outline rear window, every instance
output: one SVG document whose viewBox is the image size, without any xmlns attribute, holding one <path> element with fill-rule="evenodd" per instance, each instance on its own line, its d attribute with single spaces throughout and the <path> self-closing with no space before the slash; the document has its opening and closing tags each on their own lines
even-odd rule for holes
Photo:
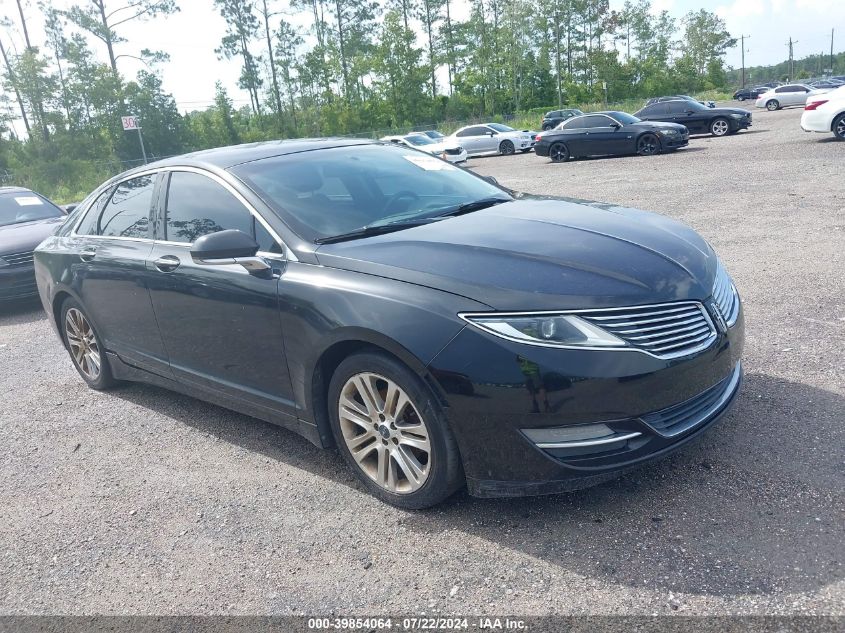
<svg viewBox="0 0 845 633">
<path fill-rule="evenodd" d="M 25 191 L 26 192 L 13 193 L 0 195 L 0 226 L 5 226 L 33 221 L 63 217 L 64 215 L 61 210 L 46 199 L 33 192 Z"/>
</svg>

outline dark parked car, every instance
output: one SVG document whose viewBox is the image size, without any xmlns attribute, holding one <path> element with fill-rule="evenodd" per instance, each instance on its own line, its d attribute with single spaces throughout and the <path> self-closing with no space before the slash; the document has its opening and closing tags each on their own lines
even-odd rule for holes
<svg viewBox="0 0 845 633">
<path fill-rule="evenodd" d="M 670 101 L 648 105 L 634 115 L 646 121 L 660 121 L 681 124 L 688 128 L 690 134 L 704 134 L 709 133 L 715 136 L 724 136 L 752 126 L 752 113 L 746 110 L 737 108 L 708 108 L 696 102 L 684 101 Z"/>
<path fill-rule="evenodd" d="M 42 196 L 28 189 L 16 187 L 0 187 L 0 300 L 12 300 L 35 296 L 37 291 L 33 266 L 33 252 L 36 246 L 57 229 L 66 216 L 64 211 Z"/>
<path fill-rule="evenodd" d="M 547 156 L 554 162 L 563 162 L 576 157 L 631 154 L 650 155 L 683 147 L 688 144 L 689 134 L 684 126 L 671 123 L 644 122 L 632 115 L 616 111 L 607 111 L 588 114 L 573 118 L 563 124 L 560 128 L 541 133 L 537 138 L 535 146 L 535 153 L 540 156 Z"/>
<path fill-rule="evenodd" d="M 556 127 L 563 122 L 575 116 L 579 116 L 584 113 L 578 109 L 570 109 L 555 110 L 548 112 L 544 115 L 541 121 L 541 129 L 544 131 L 552 129 Z"/>
<path fill-rule="evenodd" d="M 840 87 L 845 84 L 841 81 L 833 79 L 826 79 L 822 80 L 815 81 L 809 84 L 810 87 L 814 89 L 835 89 Z"/>
<path fill-rule="evenodd" d="M 747 100 L 756 100 L 758 96 L 768 91 L 769 87 L 763 86 L 753 88 L 744 88 L 738 89 L 734 94 L 732 98 L 741 102 Z"/>
<path fill-rule="evenodd" d="M 36 250 L 35 265 L 42 302 L 82 378 L 94 389 L 105 389 L 119 379 L 147 382 L 181 391 L 292 429 L 320 446 L 335 446 L 366 487 L 383 500 L 411 509 L 435 504 L 466 484 L 472 494 L 484 496 L 549 493 L 592 485 L 676 449 L 703 433 L 728 407 L 740 386 L 743 321 L 739 296 L 710 244 L 688 227 L 658 214 L 570 200 L 511 194 L 472 173 L 402 147 L 344 139 L 263 143 L 199 152 L 128 172 L 97 188 L 57 233 Z"/>
</svg>

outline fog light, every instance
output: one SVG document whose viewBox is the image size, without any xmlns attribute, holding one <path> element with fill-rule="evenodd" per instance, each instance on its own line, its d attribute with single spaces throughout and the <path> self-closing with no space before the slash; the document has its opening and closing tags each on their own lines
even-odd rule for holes
<svg viewBox="0 0 845 633">
<path fill-rule="evenodd" d="M 522 429 L 523 433 L 540 448 L 577 448 L 603 445 L 626 441 L 641 436 L 641 432 L 617 432 L 606 425 L 600 423 L 574 426 Z"/>
</svg>

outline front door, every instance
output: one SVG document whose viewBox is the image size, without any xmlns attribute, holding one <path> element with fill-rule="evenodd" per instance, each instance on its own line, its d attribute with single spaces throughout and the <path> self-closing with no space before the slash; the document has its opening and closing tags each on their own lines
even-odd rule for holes
<svg viewBox="0 0 845 633">
<path fill-rule="evenodd" d="M 294 408 L 291 383 L 284 348 L 278 301 L 278 278 L 284 267 L 281 248 L 229 187 L 212 176 L 192 171 L 173 171 L 169 177 L 157 228 L 158 238 L 147 261 L 147 268 L 155 278 L 149 289 L 174 378 L 192 386 L 221 393 L 270 410 L 293 414 Z M 192 243 L 204 235 L 227 229 L 237 229 L 256 238 L 265 254 L 276 266 L 276 274 L 255 276 L 239 265 L 211 266 L 194 263 L 190 253 Z"/>
<path fill-rule="evenodd" d="M 148 290 L 149 277 L 145 262 L 153 248 L 151 215 L 154 201 L 157 196 L 157 174 L 150 174 L 129 179 L 102 194 L 89 210 L 71 239 L 79 240 L 74 249 L 72 268 L 74 279 L 73 284 L 106 349 L 117 354 L 125 363 L 164 375 L 169 375 L 166 353 L 159 333 Z"/>
</svg>

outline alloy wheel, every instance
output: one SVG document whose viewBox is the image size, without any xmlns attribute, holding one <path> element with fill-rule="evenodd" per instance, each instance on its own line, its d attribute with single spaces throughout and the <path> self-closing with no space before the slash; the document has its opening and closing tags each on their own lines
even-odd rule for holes
<svg viewBox="0 0 845 633">
<path fill-rule="evenodd" d="M 652 155 L 656 154 L 659 148 L 659 144 L 657 138 L 651 134 L 646 134 L 639 139 L 637 145 L 637 153 L 644 156 Z"/>
<path fill-rule="evenodd" d="M 72 356 L 80 371 L 91 381 L 96 381 L 100 375 L 101 369 L 101 358 L 99 345 L 92 327 L 81 311 L 74 307 L 66 311 L 65 322 L 65 333 Z"/>
<path fill-rule="evenodd" d="M 569 159 L 569 152 L 567 147 L 562 143 L 555 143 L 550 147 L 549 154 L 551 161 L 556 162 L 563 162 Z"/>
<path fill-rule="evenodd" d="M 717 119 L 712 123 L 711 127 L 711 131 L 714 136 L 723 136 L 729 132 L 729 125 L 727 121 L 723 119 Z"/>
<path fill-rule="evenodd" d="M 511 155 L 515 153 L 515 147 L 513 143 L 509 141 L 503 141 L 500 146 L 500 151 L 502 155 Z"/>
<path fill-rule="evenodd" d="M 772 111 L 778 110 L 779 104 L 776 100 L 771 100 L 767 102 L 766 106 L 767 110 Z"/>
<path fill-rule="evenodd" d="M 835 123 L 834 128 L 834 134 L 841 140 L 845 140 L 845 116 L 841 116 Z"/>
<path fill-rule="evenodd" d="M 430 473 L 432 448 L 428 428 L 407 393 L 397 384 L 389 379 L 374 373 L 358 373 L 348 379 L 341 390 L 338 406 L 340 427 L 346 446 L 359 468 L 380 487 L 390 492 L 401 494 L 413 493 L 424 485 Z"/>
</svg>

